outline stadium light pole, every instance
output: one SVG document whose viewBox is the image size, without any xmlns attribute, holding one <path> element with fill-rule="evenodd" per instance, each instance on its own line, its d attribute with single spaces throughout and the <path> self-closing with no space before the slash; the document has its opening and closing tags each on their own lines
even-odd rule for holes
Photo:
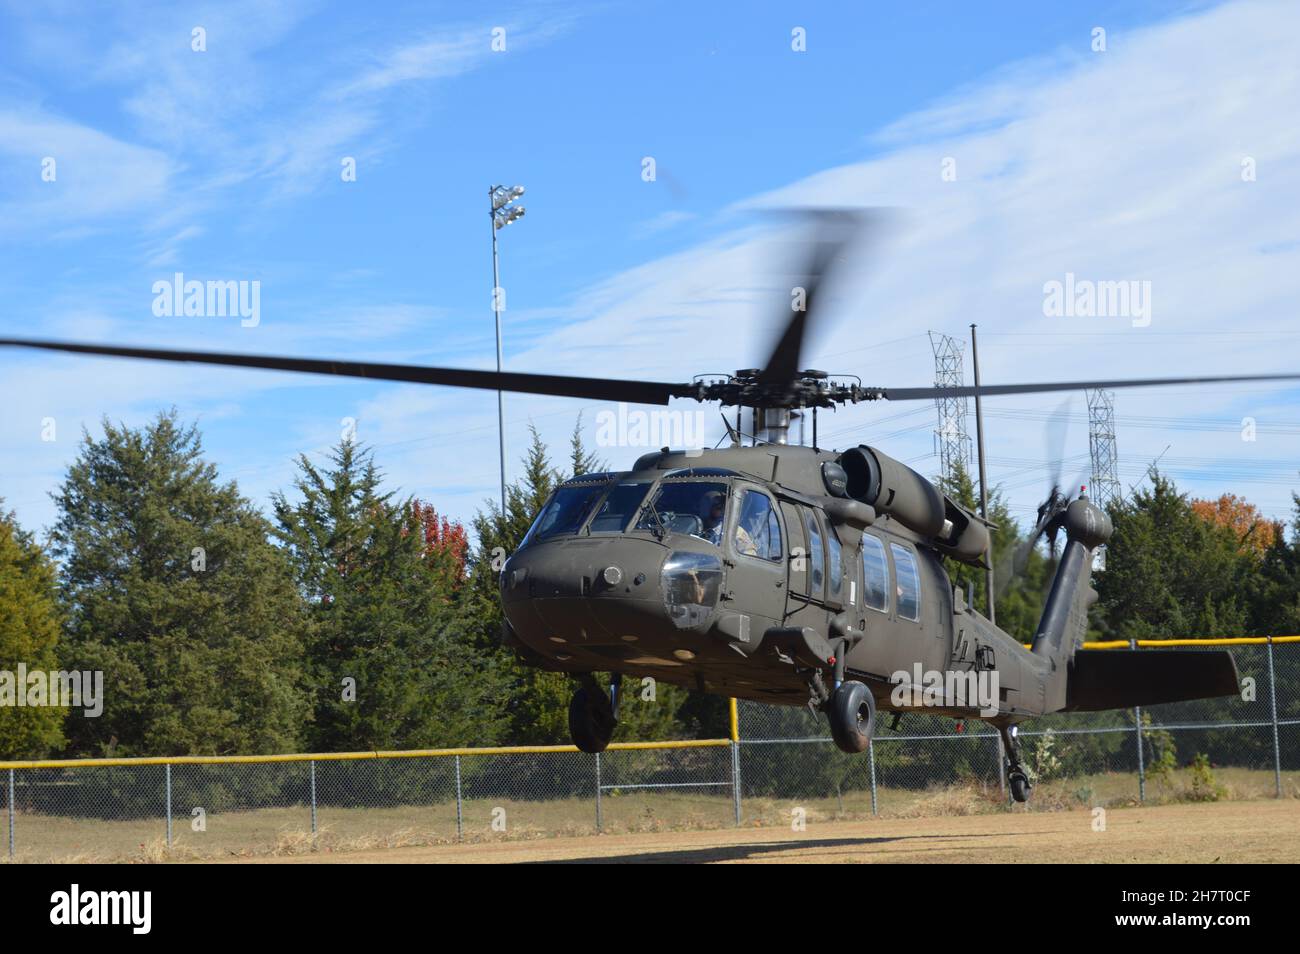
<svg viewBox="0 0 1300 954">
<path fill-rule="evenodd" d="M 518 185 L 511 187 L 496 185 L 489 188 L 490 212 L 492 227 L 493 292 L 493 307 L 495 319 L 496 349 L 496 369 L 499 374 L 502 370 L 502 335 L 501 316 L 502 294 L 499 277 L 499 265 L 497 231 L 525 215 L 525 208 L 512 203 L 525 193 L 524 187 Z M 505 449 L 504 432 L 503 391 L 497 390 L 501 510 L 502 518 L 506 518 Z"/>
</svg>

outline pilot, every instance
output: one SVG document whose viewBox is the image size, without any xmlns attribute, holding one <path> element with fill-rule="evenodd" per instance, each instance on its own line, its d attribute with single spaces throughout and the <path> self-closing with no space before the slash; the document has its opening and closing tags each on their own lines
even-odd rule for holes
<svg viewBox="0 0 1300 954">
<path fill-rule="evenodd" d="M 754 511 L 746 513 L 743 520 L 738 521 L 733 536 L 733 546 L 738 554 L 752 556 L 758 556 L 758 549 L 756 541 L 760 537 L 763 514 Z"/>
<path fill-rule="evenodd" d="M 713 491 L 706 495 L 706 508 L 703 519 L 703 538 L 713 544 L 720 545 L 725 507 L 725 494 L 720 491 Z"/>
</svg>

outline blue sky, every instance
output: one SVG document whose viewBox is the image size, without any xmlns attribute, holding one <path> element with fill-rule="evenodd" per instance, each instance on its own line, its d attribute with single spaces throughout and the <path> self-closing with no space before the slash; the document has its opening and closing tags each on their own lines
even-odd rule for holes
<svg viewBox="0 0 1300 954">
<path fill-rule="evenodd" d="M 675 380 L 754 364 L 766 350 L 773 314 L 774 228 L 754 209 L 779 204 L 894 205 L 901 222 L 871 267 L 845 285 L 810 361 L 884 385 L 931 382 L 930 329 L 961 336 L 978 320 L 987 382 L 1157 373 L 1294 371 L 1300 242 L 1297 10 L 1284 4 L 865 4 L 605 4 L 141 4 L 111 13 L 94 4 L 6 5 L 0 15 L 0 334 L 485 367 L 494 359 L 487 186 L 524 183 L 527 218 L 501 233 L 508 368 Z M 33 530 L 53 519 L 50 499 L 86 428 L 105 415 L 138 425 L 170 404 L 201 423 L 210 457 L 258 503 L 290 482 L 297 453 L 322 454 L 351 417 L 396 485 L 465 520 L 496 487 L 495 401 L 469 392 L 11 352 L 0 354 L 0 495 Z M 1121 478 L 1132 484 L 1155 456 L 1193 493 L 1239 492 L 1282 517 L 1300 480 L 1300 415 L 1291 390 L 1255 387 L 1120 393 L 1116 401 Z M 1022 513 L 1031 511 L 1048 478 L 1042 421 L 1061 401 L 1050 396 L 989 402 L 992 472 Z M 932 473 L 934 408 L 920 405 L 851 408 L 824 426 L 838 445 L 870 441 Z M 1153 322 L 1044 316 L 1042 285 L 1065 275 L 1153 283 Z M 154 316 L 152 284 L 180 270 L 188 279 L 260 281 L 261 321 Z M 559 451 L 580 410 L 590 430 L 600 404 L 508 396 L 507 437 L 513 465 L 532 421 Z M 1083 395 L 1064 451 L 1066 479 L 1087 468 Z M 606 448 L 611 464 L 630 462 L 640 449 Z M 1240 420 L 1258 421 L 1257 440 L 1242 441 Z M 341 181 L 343 158 L 356 159 L 356 182 Z M 806 30 L 806 51 L 791 50 L 793 28 Z M 944 158 L 956 159 L 956 181 L 940 178 Z M 206 30 L 206 51 L 191 49 L 193 28 Z M 506 50 L 492 51 L 493 28 L 505 28 Z M 656 181 L 641 178 L 645 156 L 656 160 Z M 41 179 L 44 158 L 56 159 L 55 181 Z M 1258 165 L 1254 182 L 1239 175 L 1245 157 Z M 1100 25 L 1108 48 L 1090 48 Z"/>
</svg>

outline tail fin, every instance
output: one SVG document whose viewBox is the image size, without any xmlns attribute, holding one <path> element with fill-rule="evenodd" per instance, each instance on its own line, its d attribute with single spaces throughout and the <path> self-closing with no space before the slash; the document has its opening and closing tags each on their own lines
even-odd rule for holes
<svg viewBox="0 0 1300 954">
<path fill-rule="evenodd" d="M 1031 652 L 1051 662 L 1051 673 L 1046 688 L 1045 700 L 1047 713 L 1066 707 L 1069 664 L 1086 635 L 1088 609 L 1098 596 L 1090 584 L 1093 551 L 1108 540 L 1113 530 L 1109 517 L 1082 495 L 1068 505 L 1062 516 L 1067 539 L 1031 648 Z"/>
</svg>

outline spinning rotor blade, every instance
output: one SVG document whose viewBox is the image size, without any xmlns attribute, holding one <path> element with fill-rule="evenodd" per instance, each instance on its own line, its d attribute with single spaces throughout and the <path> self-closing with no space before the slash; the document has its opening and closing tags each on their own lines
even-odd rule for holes
<svg viewBox="0 0 1300 954">
<path fill-rule="evenodd" d="M 1061 494 L 1061 474 L 1069 425 L 1069 414 L 1072 398 L 1067 397 L 1050 416 L 1044 427 L 1044 442 L 1051 473 L 1050 488 L 1037 523 L 1026 539 L 1022 540 L 999 560 L 995 569 L 995 600 L 1000 599 L 1012 584 L 1024 576 L 1031 553 L 1057 512 L 1051 505 Z M 1085 478 L 1081 477 L 1072 487 L 1079 488 Z M 1069 499 L 1068 491 L 1064 496 Z"/>
<path fill-rule="evenodd" d="M 1045 440 L 1049 455 L 1048 459 L 1052 468 L 1051 494 L 1055 494 L 1060 489 L 1061 469 L 1069 426 L 1069 412 L 1073 399 L 1073 395 L 1065 398 L 1049 419 L 1045 427 Z"/>
<path fill-rule="evenodd" d="M 813 209 L 809 210 L 794 210 L 792 214 L 810 223 L 811 233 L 805 266 L 797 278 L 804 292 L 801 310 L 792 307 L 793 313 L 785 325 L 758 377 L 763 384 L 780 386 L 794 381 L 802 370 L 802 346 L 810 324 L 817 320 L 814 309 L 826 277 L 845 261 L 849 247 L 861 238 L 875 218 L 870 211 Z"/>
<path fill-rule="evenodd" d="M 873 388 L 881 398 L 892 401 L 909 400 L 931 400 L 944 397 L 971 397 L 977 394 L 983 397 L 1017 394 L 1040 393 L 1094 389 L 1114 389 L 1176 385 L 1253 382 L 1300 381 L 1300 374 L 1262 374 L 1258 375 L 1241 375 L 1151 378 L 997 385 L 935 387 L 913 388 Z"/>
<path fill-rule="evenodd" d="M 693 396 L 695 389 L 692 385 L 642 381 L 429 367 L 414 365 L 270 356 L 215 352 L 172 350 L 19 339 L 0 339 L 0 345 L 73 353 L 287 371 L 387 381 L 394 381 L 632 403 L 666 405 L 673 396 Z"/>
</svg>

